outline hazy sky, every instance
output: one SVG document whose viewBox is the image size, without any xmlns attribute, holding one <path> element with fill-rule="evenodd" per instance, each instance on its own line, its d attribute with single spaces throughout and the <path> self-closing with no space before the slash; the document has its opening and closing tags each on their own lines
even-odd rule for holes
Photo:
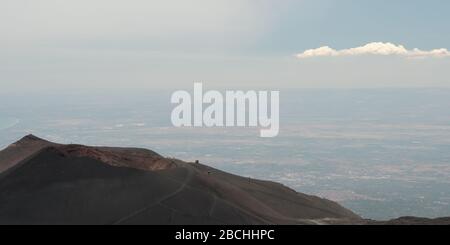
<svg viewBox="0 0 450 245">
<path fill-rule="evenodd" d="M 83 0 L 71 1 L 49 0 L 0 0 L 0 83 L 2 91 L 32 90 L 54 88 L 60 89 L 137 88 L 178 88 L 191 87 L 194 81 L 201 81 L 210 86 L 231 87 L 235 86 L 264 87 L 345 87 L 450 87 L 450 55 L 446 49 L 450 49 L 450 0 L 378 0 L 193 0 L 189 1 L 175 0 Z"/>
</svg>

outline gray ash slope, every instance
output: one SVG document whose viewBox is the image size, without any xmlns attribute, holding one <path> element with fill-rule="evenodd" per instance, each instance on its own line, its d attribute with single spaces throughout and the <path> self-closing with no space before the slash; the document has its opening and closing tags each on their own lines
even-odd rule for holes
<svg viewBox="0 0 450 245">
<path fill-rule="evenodd" d="M 29 135 L 0 152 L 0 224 L 315 224 L 331 221 L 341 223 L 359 223 L 363 220 L 352 212 L 331 201 L 313 196 L 302 194 L 277 183 L 240 177 L 200 164 L 184 162 L 179 160 L 163 157 L 152 151 L 143 149 L 81 146 L 57 144 Z"/>
</svg>

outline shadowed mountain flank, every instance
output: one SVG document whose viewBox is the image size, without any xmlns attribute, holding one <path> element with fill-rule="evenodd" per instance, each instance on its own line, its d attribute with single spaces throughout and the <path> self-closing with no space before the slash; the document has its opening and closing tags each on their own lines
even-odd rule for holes
<svg viewBox="0 0 450 245">
<path fill-rule="evenodd" d="M 278 183 L 247 178 L 224 172 L 199 163 L 193 163 L 165 157 L 147 149 L 56 144 L 32 135 L 28 135 L 0 152 L 0 224 L 183 224 L 304 224 L 319 225 L 342 224 L 379 225 L 419 225 L 450 224 L 450 218 L 431 219 L 412 217 L 403 217 L 387 221 L 364 220 L 349 210 L 332 201 L 300 193 Z"/>
<path fill-rule="evenodd" d="M 14 166 L 38 153 L 42 150 L 49 147 L 53 147 L 55 152 L 66 157 L 84 157 L 97 160 L 110 165 L 122 167 L 128 167 L 145 170 L 158 170 L 171 168 L 175 167 L 175 164 L 156 153 L 147 149 L 131 148 L 107 147 L 92 147 L 80 145 L 66 145 L 54 143 L 41 139 L 33 135 L 27 135 L 17 142 L 12 144 L 2 151 L 0 151 L 0 173 Z"/>
<path fill-rule="evenodd" d="M 38 152 L 44 148 L 50 146 L 54 146 L 58 144 L 49 142 L 45 140 L 39 138 L 33 135 L 27 135 L 18 141 L 10 145 L 5 149 L 0 152 L 0 173 L 17 164 L 29 157 Z"/>
<path fill-rule="evenodd" d="M 55 144 L 29 135 L 0 152 L 0 164 L 2 168 L 0 175 L 0 224 L 316 224 L 315 220 L 324 219 L 361 221 L 360 217 L 336 203 L 328 200 L 299 193 L 280 184 L 272 182 L 246 178 L 234 175 L 197 163 L 191 163 L 164 157 L 150 150 L 129 148 L 99 147 Z"/>
</svg>

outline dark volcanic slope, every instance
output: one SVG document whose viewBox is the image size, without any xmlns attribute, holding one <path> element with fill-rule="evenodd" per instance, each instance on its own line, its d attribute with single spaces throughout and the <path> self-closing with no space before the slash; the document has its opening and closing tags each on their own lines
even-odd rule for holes
<svg viewBox="0 0 450 245">
<path fill-rule="evenodd" d="M 348 210 L 331 201 L 299 193 L 277 183 L 250 179 L 229 174 L 203 165 L 165 158 L 149 150 L 121 148 L 93 147 L 54 144 L 32 136 L 28 136 L 0 152 L 0 165 L 3 171 L 0 175 L 0 224 L 321 224 L 325 220 L 361 221 L 359 217 Z"/>
<path fill-rule="evenodd" d="M 32 135 L 28 135 L 23 138 L 17 142 L 12 144 L 8 147 L 0 152 L 0 173 L 13 166 L 36 153 L 46 147 L 52 145 L 56 145 L 56 144 L 43 140 Z"/>
<path fill-rule="evenodd" d="M 368 225 L 369 224 L 380 225 L 450 225 L 450 217 L 446 217 L 433 219 L 414 217 L 400 217 L 400 218 L 387 221 L 369 221 Z"/>
</svg>

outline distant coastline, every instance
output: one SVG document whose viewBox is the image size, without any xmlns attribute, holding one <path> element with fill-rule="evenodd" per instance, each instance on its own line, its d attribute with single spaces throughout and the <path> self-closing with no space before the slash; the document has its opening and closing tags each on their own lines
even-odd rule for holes
<svg viewBox="0 0 450 245">
<path fill-rule="evenodd" d="M 15 126 L 20 123 L 20 119 L 16 118 L 6 118 L 4 119 L 0 119 L 0 130 L 3 130 L 11 128 Z"/>
</svg>

